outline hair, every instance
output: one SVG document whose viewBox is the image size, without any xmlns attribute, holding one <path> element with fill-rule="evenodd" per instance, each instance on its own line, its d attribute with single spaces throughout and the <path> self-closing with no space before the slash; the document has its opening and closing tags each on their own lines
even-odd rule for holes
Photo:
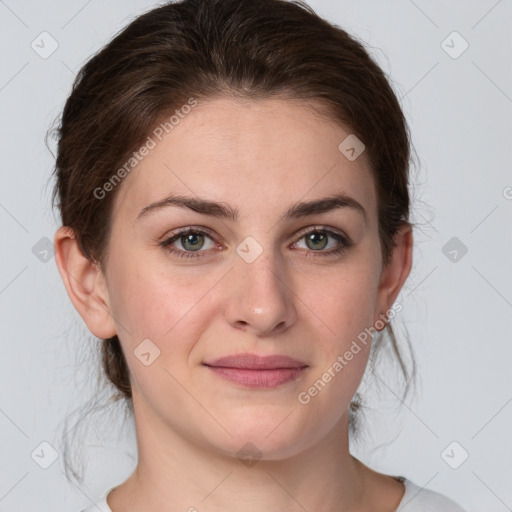
<svg viewBox="0 0 512 512">
<path fill-rule="evenodd" d="M 397 98 L 385 74 L 358 40 L 339 27 L 321 18 L 305 3 L 298 0 L 183 0 L 162 5 L 137 17 L 86 63 L 77 74 L 56 130 L 57 146 L 52 204 L 58 206 L 63 225 L 71 227 L 85 257 L 105 271 L 107 264 L 113 202 L 119 185 L 100 200 L 95 194 L 141 145 L 156 126 L 193 98 L 198 102 L 220 97 L 258 100 L 272 98 L 301 101 L 326 119 L 348 129 L 363 142 L 377 191 L 378 227 L 383 266 L 389 263 L 399 228 L 405 224 L 410 226 L 409 167 L 411 148 L 409 129 Z M 129 370 L 118 337 L 114 335 L 101 343 L 101 358 L 104 376 L 114 389 L 113 401 L 121 400 L 132 406 Z M 382 333 L 386 332 L 406 383 L 404 397 L 415 375 L 414 356 L 411 372 L 407 369 L 391 323 L 372 341 L 371 366 L 383 342 Z M 349 425 L 352 438 L 358 433 L 357 412 L 364 405 L 357 391 L 349 407 Z"/>
</svg>

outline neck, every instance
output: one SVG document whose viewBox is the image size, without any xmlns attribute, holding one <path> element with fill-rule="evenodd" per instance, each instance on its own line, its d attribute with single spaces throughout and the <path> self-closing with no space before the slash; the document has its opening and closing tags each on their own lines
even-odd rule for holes
<svg viewBox="0 0 512 512">
<path fill-rule="evenodd" d="M 264 509 L 298 512 L 314 510 L 320 512 L 359 510 L 364 506 L 363 465 L 349 453 L 348 434 L 348 413 L 344 414 L 336 425 L 320 442 L 286 458 L 275 460 L 266 460 L 264 456 L 251 461 L 240 459 L 209 446 L 202 446 L 200 440 L 195 440 L 172 430 L 146 408 L 144 400 L 134 395 L 134 404 L 139 463 L 129 479 L 109 495 L 108 502 L 114 511 L 153 510 L 207 510 L 213 512 L 241 510 L 248 512 L 259 512 Z"/>
</svg>

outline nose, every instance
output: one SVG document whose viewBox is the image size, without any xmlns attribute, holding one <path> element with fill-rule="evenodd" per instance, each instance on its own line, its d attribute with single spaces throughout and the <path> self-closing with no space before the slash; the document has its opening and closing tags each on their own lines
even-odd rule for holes
<svg viewBox="0 0 512 512">
<path fill-rule="evenodd" d="M 296 321 L 297 313 L 295 305 L 296 297 L 292 289 L 292 284 L 280 261 L 276 261 L 270 250 L 266 249 L 255 261 L 248 263 L 238 256 L 234 264 L 235 268 L 229 273 L 230 284 L 228 301 L 225 312 L 227 322 L 235 328 L 252 333 L 257 336 L 266 336 L 280 332 L 288 328 Z"/>
</svg>

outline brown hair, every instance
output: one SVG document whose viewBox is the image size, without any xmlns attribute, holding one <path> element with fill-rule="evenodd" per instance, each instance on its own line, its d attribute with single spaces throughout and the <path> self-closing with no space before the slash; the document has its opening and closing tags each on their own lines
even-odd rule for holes
<svg viewBox="0 0 512 512">
<path fill-rule="evenodd" d="M 345 127 L 365 144 L 377 190 L 379 231 L 384 265 L 389 262 L 398 228 L 409 223 L 410 200 L 408 190 L 410 143 L 409 131 L 398 101 L 384 73 L 357 39 L 337 26 L 321 18 L 304 2 L 284 0 L 183 0 L 158 7 L 136 18 L 83 66 L 77 76 L 65 105 L 57 132 L 58 148 L 55 169 L 56 182 L 52 198 L 53 206 L 57 197 L 62 224 L 72 228 L 85 256 L 106 269 L 112 205 L 119 186 L 99 201 L 94 194 L 144 141 L 158 123 L 192 98 L 200 101 L 219 96 L 227 96 L 252 99 L 278 97 L 320 105 L 319 113 Z M 104 340 L 101 349 L 104 374 L 116 389 L 113 398 L 132 402 L 129 373 L 118 336 Z M 414 356 L 412 374 L 408 375 L 392 326 L 388 322 L 385 329 L 406 381 L 405 395 L 415 374 Z M 350 427 L 352 435 L 356 432 L 356 413 L 361 406 L 361 398 L 357 392 L 350 406 Z M 372 346 L 373 358 L 382 341 L 379 335 Z"/>
</svg>

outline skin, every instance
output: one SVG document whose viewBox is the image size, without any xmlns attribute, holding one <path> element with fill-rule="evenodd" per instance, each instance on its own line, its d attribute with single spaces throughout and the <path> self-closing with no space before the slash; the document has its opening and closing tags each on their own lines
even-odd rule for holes
<svg viewBox="0 0 512 512">
<path fill-rule="evenodd" d="M 350 162 L 337 148 L 350 132 L 314 114 L 305 103 L 277 98 L 253 101 L 219 98 L 199 103 L 120 184 L 115 197 L 112 226 L 105 274 L 81 254 L 70 228 L 60 227 L 55 236 L 56 261 L 69 297 L 92 333 L 102 339 L 118 334 L 130 369 L 138 448 L 138 464 L 130 478 L 109 494 L 108 503 L 114 512 L 171 510 L 228 511 L 395 511 L 404 493 L 404 485 L 390 476 L 373 471 L 350 454 L 348 440 L 348 406 L 363 376 L 370 350 L 370 342 L 305 406 L 298 401 L 298 394 L 313 385 L 361 333 L 391 308 L 412 267 L 412 229 L 405 225 L 397 235 L 391 263 L 383 268 L 378 234 L 376 189 L 365 153 Z M 218 357 L 245 352 L 289 355 L 309 365 L 301 378 L 271 389 L 248 389 L 220 378 L 201 363 Z M 203 198 L 236 206 L 241 216 L 236 222 L 170 206 L 136 219 L 141 209 L 171 193 Z M 366 219 L 356 209 L 342 208 L 297 219 L 283 219 L 284 211 L 296 202 L 323 198 L 341 191 L 358 201 L 366 210 Z M 201 249 L 199 258 L 180 258 L 158 244 L 179 228 L 209 228 L 215 236 L 192 242 Z M 339 255 L 326 254 L 340 243 L 330 236 L 326 245 L 306 245 L 305 234 L 317 225 L 348 236 L 354 244 Z M 147 367 L 133 353 L 143 339 L 149 339 L 160 349 L 160 355 Z M 250 264 L 235 251 L 248 235 L 254 238 L 264 251 Z M 262 455 L 251 467 L 241 462 L 236 453 L 250 441 Z M 172 248 L 198 254 L 178 238 Z"/>
</svg>

